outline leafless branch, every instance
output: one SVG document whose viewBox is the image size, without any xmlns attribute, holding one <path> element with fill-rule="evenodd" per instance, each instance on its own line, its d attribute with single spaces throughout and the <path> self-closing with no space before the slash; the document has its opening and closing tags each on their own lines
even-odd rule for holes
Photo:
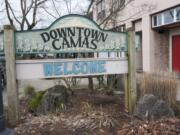
<svg viewBox="0 0 180 135">
<path fill-rule="evenodd" d="M 109 16 L 108 14 L 99 24 L 100 26 L 104 24 L 105 24 L 104 27 L 106 26 L 110 19 L 111 20 L 114 16 L 118 15 L 116 14 L 125 8 L 123 7 L 125 7 L 133 1 L 135 0 L 128 0 L 128 2 L 127 0 L 125 4 L 120 6 L 116 9 L 114 10 L 112 7 L 110 10 Z M 113 5 L 112 4 L 112 6 L 113 6 Z"/>
<path fill-rule="evenodd" d="M 9 0 L 5 0 L 5 6 L 6 14 L 10 23 L 10 25 L 14 26 L 14 22 L 12 21 L 14 21 L 19 24 L 21 30 L 24 30 L 27 26 L 27 29 L 31 29 L 35 27 L 34 26 L 40 21 L 37 21 L 37 13 L 40 6 L 44 4 L 44 3 L 48 1 L 48 0 L 19 0 L 20 2 L 20 11 L 18 11 L 17 15 L 15 11 L 9 2 Z M 31 15 L 32 16 L 31 19 L 27 18 Z M 33 22 L 30 22 L 31 21 Z"/>
<path fill-rule="evenodd" d="M 48 14 L 55 19 L 57 19 L 57 17 L 52 14 L 52 13 L 48 11 L 46 7 L 43 7 L 43 10 Z"/>
<path fill-rule="evenodd" d="M 90 0 L 90 3 L 86 12 L 87 16 L 89 14 L 92 7 L 95 1 L 96 0 Z"/>
<path fill-rule="evenodd" d="M 53 6 L 55 10 L 59 17 L 61 16 L 61 15 L 58 9 L 57 8 L 54 0 L 52 0 Z"/>
<path fill-rule="evenodd" d="M 9 3 L 8 0 L 5 0 L 6 13 L 10 23 L 10 25 L 14 26 L 13 20 L 10 15 L 9 7 Z"/>
<path fill-rule="evenodd" d="M 66 6 L 67 10 L 70 15 L 71 12 L 71 0 L 63 0 Z"/>
</svg>

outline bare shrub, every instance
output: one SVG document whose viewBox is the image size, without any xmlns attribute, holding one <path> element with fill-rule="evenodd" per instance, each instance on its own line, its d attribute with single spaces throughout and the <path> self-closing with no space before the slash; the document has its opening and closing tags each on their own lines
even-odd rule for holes
<svg viewBox="0 0 180 135">
<path fill-rule="evenodd" d="M 176 103 L 177 86 L 178 82 L 177 83 L 176 75 L 174 73 L 162 72 L 154 73 L 146 73 L 139 75 L 137 75 L 137 84 L 138 96 L 141 97 L 146 94 L 152 94 L 165 101 L 170 105 L 172 105 Z"/>
<path fill-rule="evenodd" d="M 36 95 L 35 88 L 33 86 L 29 85 L 24 88 L 24 93 L 26 98 L 31 99 Z"/>
</svg>

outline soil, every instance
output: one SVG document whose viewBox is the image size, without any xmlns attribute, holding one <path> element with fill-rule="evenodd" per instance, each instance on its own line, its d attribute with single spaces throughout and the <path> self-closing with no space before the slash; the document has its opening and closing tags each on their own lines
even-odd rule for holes
<svg viewBox="0 0 180 135">
<path fill-rule="evenodd" d="M 26 110 L 27 104 L 25 100 L 21 100 L 21 120 L 18 126 L 14 128 L 17 134 L 18 135 L 114 135 L 139 134 L 137 133 L 129 133 L 128 131 L 134 130 L 136 125 L 139 126 L 144 123 L 136 119 L 129 116 L 124 110 L 124 95 L 108 95 L 101 93 L 90 94 L 92 93 L 87 90 L 79 90 L 74 92 L 74 94 L 71 98 L 71 104 L 66 108 L 60 112 L 44 116 L 35 116 Z M 180 120 L 174 120 L 175 126 L 173 127 L 180 127 Z M 177 135 L 179 135 L 180 132 L 177 131 Z M 135 123 L 134 127 L 131 123 Z"/>
</svg>

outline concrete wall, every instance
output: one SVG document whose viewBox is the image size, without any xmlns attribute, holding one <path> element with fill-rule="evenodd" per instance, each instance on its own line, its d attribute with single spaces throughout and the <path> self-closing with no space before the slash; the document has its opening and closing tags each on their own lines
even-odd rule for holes
<svg viewBox="0 0 180 135">
<path fill-rule="evenodd" d="M 153 40 L 156 42 L 152 45 L 154 45 L 154 49 L 153 53 L 154 52 L 153 64 L 153 68 L 155 71 L 162 70 L 160 71 L 164 70 L 162 71 L 168 71 L 169 67 L 169 61 L 168 63 L 169 59 L 169 32 L 167 31 L 168 32 L 159 33 L 158 31 L 154 31 L 153 38 Z"/>
<path fill-rule="evenodd" d="M 127 24 L 135 20 L 142 18 L 143 16 L 150 15 L 157 12 L 164 10 L 169 8 L 180 4 L 180 2 L 177 0 L 165 0 L 167 1 L 161 0 L 134 0 L 131 2 L 128 1 L 131 1 L 132 0 L 127 0 L 125 1 L 130 3 L 128 4 L 127 4 L 125 8 L 119 12 L 118 13 L 117 17 L 116 18 L 117 22 L 116 26 L 117 25 Z M 105 0 L 106 4 L 106 14 L 107 16 L 111 9 L 111 0 Z M 94 20 L 99 22 L 101 21 L 97 19 L 97 15 L 96 4 L 94 4 L 93 9 L 93 16 Z M 110 24 L 109 26 L 111 26 Z"/>
</svg>

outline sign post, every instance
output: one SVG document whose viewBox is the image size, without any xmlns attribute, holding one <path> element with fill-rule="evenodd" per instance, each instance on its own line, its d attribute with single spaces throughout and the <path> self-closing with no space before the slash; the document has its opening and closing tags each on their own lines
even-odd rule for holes
<svg viewBox="0 0 180 135">
<path fill-rule="evenodd" d="M 18 123 L 19 115 L 18 104 L 19 106 L 18 97 L 17 87 L 16 78 L 16 72 L 15 59 L 15 55 L 14 34 L 14 28 L 11 26 L 8 25 L 4 26 L 4 50 L 5 56 L 6 70 L 7 88 L 6 86 L 7 93 L 8 111 L 7 109 L 8 121 L 12 126 L 14 126 Z"/>
<path fill-rule="evenodd" d="M 136 88 L 136 77 L 135 60 L 135 34 L 133 28 L 129 28 L 131 29 L 128 29 L 128 55 L 127 53 L 128 61 L 128 73 L 129 74 L 125 75 L 125 105 L 126 111 L 130 113 L 131 114 L 133 114 L 136 104 L 137 93 Z"/>
</svg>

